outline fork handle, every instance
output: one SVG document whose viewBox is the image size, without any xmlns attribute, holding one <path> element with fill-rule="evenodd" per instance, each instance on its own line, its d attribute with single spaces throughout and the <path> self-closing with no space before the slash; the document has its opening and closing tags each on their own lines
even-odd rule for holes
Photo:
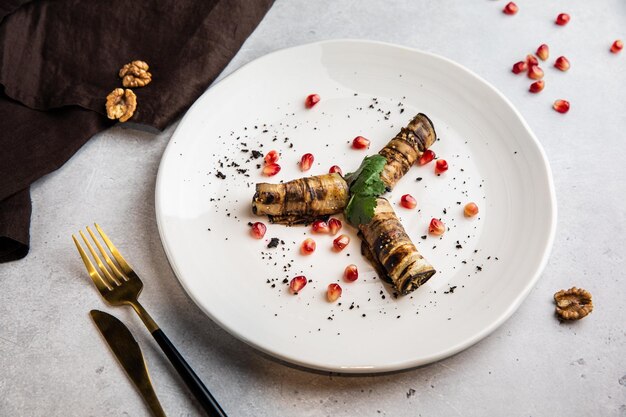
<svg viewBox="0 0 626 417">
<path fill-rule="evenodd" d="M 210 417 L 228 417 L 222 409 L 215 399 L 200 379 L 171 342 L 160 328 L 153 331 L 152 335 L 185 383 L 203 408 Z"/>
</svg>

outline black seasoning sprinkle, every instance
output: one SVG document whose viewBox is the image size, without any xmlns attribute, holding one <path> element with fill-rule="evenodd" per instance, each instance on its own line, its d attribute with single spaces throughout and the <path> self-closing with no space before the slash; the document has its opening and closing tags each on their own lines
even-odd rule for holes
<svg viewBox="0 0 626 417">
<path fill-rule="evenodd" d="M 280 241 L 278 238 L 271 238 L 270 242 L 268 243 L 267 248 L 276 248 L 278 245 Z"/>
<path fill-rule="evenodd" d="M 423 240 L 427 239 L 427 235 L 423 235 L 422 237 L 421 235 L 421 239 L 425 239 Z"/>
<path fill-rule="evenodd" d="M 462 249 L 462 245 L 461 244 L 457 244 L 456 247 L 458 249 Z"/>
<path fill-rule="evenodd" d="M 226 178 L 225 173 L 224 175 L 221 171 L 217 171 L 216 176 L 216 177 L 220 179 L 224 179 Z"/>
<path fill-rule="evenodd" d="M 416 180 L 417 182 L 422 181 L 422 177 L 417 177 Z"/>
<path fill-rule="evenodd" d="M 476 266 L 477 271 L 482 271 L 482 267 L 478 266 Z"/>
</svg>

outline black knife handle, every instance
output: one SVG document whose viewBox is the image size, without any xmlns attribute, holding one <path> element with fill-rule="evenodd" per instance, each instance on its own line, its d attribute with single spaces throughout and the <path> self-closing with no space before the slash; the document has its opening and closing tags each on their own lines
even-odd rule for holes
<svg viewBox="0 0 626 417">
<path fill-rule="evenodd" d="M 155 339 L 187 386 L 206 412 L 211 417 L 228 417 L 222 409 L 215 399 L 200 379 L 160 328 L 151 333 Z"/>
</svg>

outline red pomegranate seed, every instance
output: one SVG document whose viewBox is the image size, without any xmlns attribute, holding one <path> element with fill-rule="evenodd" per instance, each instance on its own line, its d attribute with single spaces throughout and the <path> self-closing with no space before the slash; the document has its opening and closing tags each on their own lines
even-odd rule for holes
<svg viewBox="0 0 626 417">
<path fill-rule="evenodd" d="M 273 176 L 279 173 L 281 169 L 280 165 L 274 163 L 270 163 L 270 164 L 265 165 L 262 170 L 263 175 L 268 176 Z"/>
<path fill-rule="evenodd" d="M 423 152 L 418 161 L 419 166 L 420 165 L 424 165 L 430 162 L 434 159 L 436 155 L 435 154 L 432 150 L 428 149 Z"/>
<path fill-rule="evenodd" d="M 530 54 L 528 54 L 526 58 L 526 63 L 529 69 L 533 66 L 538 65 L 538 61 L 536 57 L 534 55 Z"/>
<path fill-rule="evenodd" d="M 340 167 L 336 165 L 334 165 L 329 169 L 329 173 L 337 173 L 341 175 L 342 175 L 342 171 Z"/>
<path fill-rule="evenodd" d="M 569 102 L 565 100 L 559 99 L 554 102 L 553 106 L 554 110 L 555 110 L 560 113 L 566 113 L 568 112 L 570 107 L 570 103 Z"/>
<path fill-rule="evenodd" d="M 558 15 L 555 22 L 558 25 L 563 26 L 567 24 L 570 20 L 570 15 L 566 13 L 562 13 Z"/>
<path fill-rule="evenodd" d="M 563 56 L 559 56 L 555 62 L 554 66 L 558 69 L 562 71 L 566 71 L 570 68 L 570 64 L 569 60 L 565 57 Z"/>
<path fill-rule="evenodd" d="M 529 78 L 536 80 L 543 78 L 544 74 L 543 70 L 538 66 L 534 65 L 529 68 L 528 75 Z"/>
<path fill-rule="evenodd" d="M 253 237 L 257 239 L 261 239 L 263 238 L 265 234 L 267 229 L 264 223 L 260 222 L 256 222 L 252 224 L 250 232 Z"/>
<path fill-rule="evenodd" d="M 529 90 L 532 93 L 538 93 L 544 89 L 545 85 L 545 84 L 544 80 L 539 80 L 534 82 L 530 85 Z"/>
<path fill-rule="evenodd" d="M 304 255 L 309 255 L 313 253 L 315 251 L 316 247 L 316 243 L 313 239 L 309 238 L 307 238 L 302 242 L 301 247 L 301 253 Z"/>
<path fill-rule="evenodd" d="M 408 209 L 412 209 L 416 207 L 417 203 L 416 199 L 409 194 L 406 194 L 401 197 L 401 205 L 406 208 Z"/>
<path fill-rule="evenodd" d="M 333 302 L 340 298 L 342 293 L 342 289 L 340 285 L 335 283 L 332 283 L 328 285 L 327 292 L 327 298 L 329 302 Z"/>
<path fill-rule="evenodd" d="M 473 217 L 478 214 L 479 210 L 477 205 L 475 203 L 471 202 L 467 203 L 464 207 L 464 216 L 467 217 Z"/>
<path fill-rule="evenodd" d="M 328 222 L 329 230 L 331 235 L 335 235 L 342 227 L 342 222 L 339 220 L 335 218 L 330 218 Z"/>
<path fill-rule="evenodd" d="M 312 227 L 312 231 L 315 233 L 324 234 L 329 232 L 329 227 L 328 223 L 322 220 L 317 220 L 313 222 Z"/>
<path fill-rule="evenodd" d="M 435 168 L 435 172 L 438 176 L 439 175 L 448 170 L 448 166 L 447 161 L 442 159 L 438 159 L 436 162 Z"/>
<path fill-rule="evenodd" d="M 346 267 L 344 273 L 344 279 L 348 281 L 353 282 L 357 280 L 358 278 L 358 270 L 356 265 L 352 264 Z"/>
<path fill-rule="evenodd" d="M 296 276 L 291 280 L 289 285 L 290 289 L 294 294 L 298 294 L 298 292 L 302 290 L 306 285 L 307 284 L 307 280 L 305 276 Z"/>
<path fill-rule="evenodd" d="M 620 52 L 623 49 L 624 45 L 622 41 L 618 39 L 619 40 L 615 40 L 611 46 L 610 51 L 615 54 Z"/>
<path fill-rule="evenodd" d="M 340 251 L 344 249 L 350 242 L 350 240 L 349 236 L 343 234 L 333 240 L 333 246 L 336 251 Z"/>
<path fill-rule="evenodd" d="M 513 15 L 517 13 L 519 9 L 517 5 L 513 2 L 510 2 L 504 7 L 503 12 L 504 13 L 508 15 Z"/>
<path fill-rule="evenodd" d="M 512 72 L 515 74 L 519 74 L 523 72 L 526 72 L 528 68 L 528 64 L 524 61 L 519 61 L 513 65 Z"/>
<path fill-rule="evenodd" d="M 442 221 L 438 220 L 440 219 L 432 218 L 428 230 L 430 234 L 438 236 L 443 235 L 445 231 L 445 225 Z"/>
<path fill-rule="evenodd" d="M 548 45 L 544 44 L 540 45 L 536 52 L 537 57 L 544 61 L 548 59 L 549 55 L 549 49 Z"/>
<path fill-rule="evenodd" d="M 317 94 L 310 94 L 312 95 L 308 95 L 305 100 L 305 107 L 307 108 L 311 108 L 317 104 L 320 100 L 320 96 Z"/>
<path fill-rule="evenodd" d="M 272 164 L 277 162 L 279 158 L 279 154 L 276 150 L 272 150 L 266 154 L 264 158 L 265 163 L 268 164 Z"/>
<path fill-rule="evenodd" d="M 358 136 L 354 138 L 352 145 L 353 148 L 358 149 L 366 149 L 370 146 L 370 141 L 362 136 Z"/>
<path fill-rule="evenodd" d="M 307 171 L 311 168 L 313 161 L 314 163 L 314 158 L 313 154 L 309 153 L 306 153 L 301 157 L 300 166 L 301 171 Z"/>
</svg>

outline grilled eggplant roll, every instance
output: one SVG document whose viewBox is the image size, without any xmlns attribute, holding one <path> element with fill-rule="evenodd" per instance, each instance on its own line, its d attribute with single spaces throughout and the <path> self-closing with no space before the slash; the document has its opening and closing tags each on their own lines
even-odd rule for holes
<svg viewBox="0 0 626 417">
<path fill-rule="evenodd" d="M 271 223 L 292 225 L 299 224 L 307 224 L 319 218 L 342 212 L 348 203 L 349 197 L 349 189 L 348 185 L 341 175 L 336 173 L 302 178 L 279 184 L 260 183 L 256 184 L 256 192 L 253 198 L 252 207 L 253 213 L 257 215 L 267 215 Z"/>
<path fill-rule="evenodd" d="M 370 222 L 359 226 L 359 234 L 362 239 L 362 253 L 372 264 L 382 279 L 390 283 L 403 295 L 410 293 L 419 287 L 434 275 L 436 271 L 423 257 L 417 250 L 387 200 L 383 198 L 378 198 L 374 216 Z"/>
<path fill-rule="evenodd" d="M 436 133 L 433 125 L 431 121 L 426 115 L 419 113 L 411 120 L 407 126 L 402 128 L 399 133 L 378 153 L 386 158 L 387 162 L 386 166 L 381 174 L 381 178 L 389 192 L 396 184 L 422 154 L 427 149 L 436 141 Z"/>
</svg>

